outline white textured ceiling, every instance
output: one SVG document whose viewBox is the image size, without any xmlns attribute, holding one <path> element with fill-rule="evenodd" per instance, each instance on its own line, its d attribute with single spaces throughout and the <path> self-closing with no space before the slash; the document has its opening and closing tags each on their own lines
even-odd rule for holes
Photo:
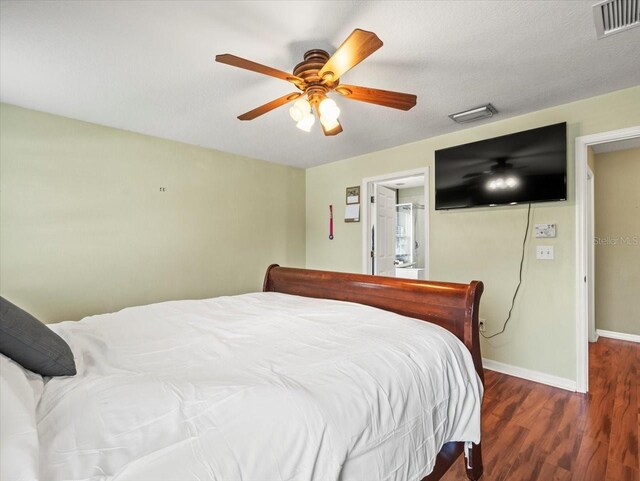
<svg viewBox="0 0 640 481">
<path fill-rule="evenodd" d="M 48 1 L 42 2 L 2 1 L 0 16 L 0 98 L 3 102 L 123 129 L 301 167 L 309 167 L 465 128 L 453 123 L 446 115 L 490 101 L 501 111 L 489 122 L 640 84 L 640 28 L 597 41 L 589 1 L 508 1 L 353 2 L 349 1 L 268 2 L 112 1 L 90 2 Z M 309 135 L 295 128 L 285 106 L 248 123 L 237 120 L 236 116 L 293 90 L 287 82 L 213 62 L 216 54 L 230 53 L 290 72 L 308 48 L 322 48 L 332 52 L 355 27 L 375 31 L 385 46 L 343 77 L 345 83 L 418 94 L 418 106 L 406 112 L 338 98 L 344 132 L 336 137 L 324 138 L 317 124 Z"/>
<path fill-rule="evenodd" d="M 381 182 L 377 182 L 377 184 L 394 189 L 405 189 L 419 187 L 424 185 L 425 181 L 423 174 L 422 175 L 414 176 L 399 178 L 388 181 Z"/>
</svg>

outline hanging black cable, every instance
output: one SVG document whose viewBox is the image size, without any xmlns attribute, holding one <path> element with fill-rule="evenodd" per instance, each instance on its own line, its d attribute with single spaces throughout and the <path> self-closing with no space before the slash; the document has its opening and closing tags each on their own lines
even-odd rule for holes
<svg viewBox="0 0 640 481">
<path fill-rule="evenodd" d="M 498 332 L 487 337 L 483 332 L 479 332 L 484 338 L 489 339 L 499 335 L 503 333 L 506 329 L 508 323 L 511 317 L 517 295 L 521 286 L 522 280 L 523 265 L 525 256 L 525 248 L 529 230 L 530 222 L 531 204 L 530 202 L 528 206 L 526 227 L 522 247 L 522 251 L 519 269 L 519 280 L 512 299 L 510 308 L 508 312 L 508 315 L 503 325 L 502 329 Z"/>
</svg>

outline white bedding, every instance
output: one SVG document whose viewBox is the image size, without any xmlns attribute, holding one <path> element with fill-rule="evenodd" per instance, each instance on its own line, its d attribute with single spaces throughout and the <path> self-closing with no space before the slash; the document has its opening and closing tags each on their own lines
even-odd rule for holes
<svg viewBox="0 0 640 481">
<path fill-rule="evenodd" d="M 79 369 L 76 377 L 50 379 L 45 386 L 35 414 L 40 441 L 40 480 L 194 481 L 369 480 L 419 480 L 431 471 L 438 449 L 447 441 L 479 441 L 482 388 L 467 349 L 450 332 L 430 324 L 361 305 L 270 293 L 260 293 L 195 301 L 177 301 L 139 307 L 52 326 L 71 346 Z"/>
<path fill-rule="evenodd" d="M 38 479 L 39 465 L 39 445 L 35 414 L 35 406 L 42 393 L 43 380 L 41 376 L 24 369 L 19 364 L 0 353 L 0 481 L 34 481 Z"/>
</svg>

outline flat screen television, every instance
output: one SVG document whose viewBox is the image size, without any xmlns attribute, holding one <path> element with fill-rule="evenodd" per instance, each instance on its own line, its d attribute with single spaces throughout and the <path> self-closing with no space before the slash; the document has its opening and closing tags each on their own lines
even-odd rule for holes
<svg viewBox="0 0 640 481">
<path fill-rule="evenodd" d="M 435 206 L 436 210 L 567 200 L 566 178 L 567 164 L 566 133 L 566 122 L 543 127 L 436 151 L 435 156 Z"/>
</svg>

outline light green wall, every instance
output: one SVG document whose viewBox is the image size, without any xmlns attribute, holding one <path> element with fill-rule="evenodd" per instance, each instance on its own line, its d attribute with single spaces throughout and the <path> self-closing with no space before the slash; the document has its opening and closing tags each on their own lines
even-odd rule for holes
<svg viewBox="0 0 640 481">
<path fill-rule="evenodd" d="M 564 121 L 568 122 L 568 201 L 533 205 L 532 223 L 557 223 L 558 236 L 554 239 L 536 240 L 531 233 L 526 251 L 523 282 L 512 318 L 505 333 L 489 341 L 482 340 L 483 357 L 573 380 L 576 374 L 575 351 L 575 230 L 574 145 L 576 137 L 640 124 L 640 86 L 629 89 L 459 131 L 386 150 L 312 168 L 306 171 L 306 263 L 308 268 L 361 272 L 362 224 L 336 222 L 334 241 L 327 238 L 328 204 L 344 205 L 344 187 L 360 184 L 363 178 L 428 166 L 431 172 L 430 255 L 432 279 L 465 282 L 475 279 L 483 280 L 486 288 L 481 305 L 481 317 L 487 320 L 487 335 L 498 331 L 506 317 L 517 281 L 522 239 L 526 222 L 526 206 L 469 209 L 446 212 L 433 210 L 433 170 L 435 150 Z M 536 261 L 535 245 L 555 245 L 555 261 Z"/>
<path fill-rule="evenodd" d="M 424 196 L 424 191 L 423 187 L 412 187 L 414 188 L 398 189 L 398 199 L 399 203 L 417 201 L 424 202 L 423 198 Z"/>
<path fill-rule="evenodd" d="M 596 328 L 616 332 L 640 335 L 640 313 L 637 306 L 637 298 L 640 291 L 640 148 L 614 152 L 595 154 L 595 163 L 597 170 L 594 181 L 595 199 L 595 298 Z"/>
<path fill-rule="evenodd" d="M 303 170 L 91 124 L 2 104 L 0 108 L 0 293 L 48 323 L 170 299 L 200 298 L 259 290 L 266 267 L 273 262 L 294 266 L 305 265 L 305 175 Z"/>
</svg>

